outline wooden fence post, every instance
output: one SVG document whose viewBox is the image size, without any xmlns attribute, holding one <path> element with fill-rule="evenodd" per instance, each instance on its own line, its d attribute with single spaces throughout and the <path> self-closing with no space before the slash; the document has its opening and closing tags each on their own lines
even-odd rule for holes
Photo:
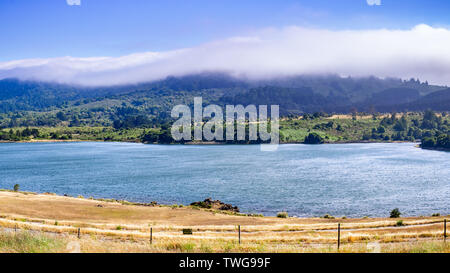
<svg viewBox="0 0 450 273">
<path fill-rule="evenodd" d="M 77 235 L 78 239 L 80 239 L 81 238 L 80 229 L 81 228 L 78 228 Z"/>
<path fill-rule="evenodd" d="M 151 226 L 150 233 L 150 244 L 152 244 L 152 228 Z"/>
<path fill-rule="evenodd" d="M 241 243 L 241 227 L 239 224 L 238 228 L 238 232 L 239 244 Z"/>
<path fill-rule="evenodd" d="M 447 222 L 445 218 L 444 220 L 444 242 L 446 242 L 446 236 L 447 238 L 446 230 Z"/>
<path fill-rule="evenodd" d="M 337 247 L 339 252 L 340 246 L 340 223 L 338 223 L 338 246 Z"/>
</svg>

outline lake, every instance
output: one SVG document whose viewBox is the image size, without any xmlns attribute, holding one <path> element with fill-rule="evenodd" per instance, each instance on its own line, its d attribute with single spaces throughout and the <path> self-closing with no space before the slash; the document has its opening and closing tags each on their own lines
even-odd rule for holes
<svg viewBox="0 0 450 273">
<path fill-rule="evenodd" d="M 277 152 L 261 152 L 259 145 L 149 145 L 128 143 L 78 142 L 61 143 L 0 143 L 0 188 L 12 189 L 14 184 L 19 184 L 22 191 L 47 192 L 77 196 L 122 199 L 139 202 L 155 201 L 165 204 L 187 204 L 210 197 L 238 206 L 242 212 L 274 215 L 280 211 L 288 211 L 291 216 L 307 217 L 328 214 L 336 216 L 358 217 L 367 216 L 371 217 L 388 216 L 392 208 L 399 208 L 404 216 L 430 215 L 436 212 L 450 215 L 450 153 L 416 148 L 414 143 L 304 145 L 298 144 L 280 145 Z"/>
</svg>

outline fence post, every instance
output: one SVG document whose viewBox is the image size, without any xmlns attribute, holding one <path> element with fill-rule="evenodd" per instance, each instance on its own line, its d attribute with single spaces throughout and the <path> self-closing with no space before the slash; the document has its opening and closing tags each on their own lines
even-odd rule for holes
<svg viewBox="0 0 450 273">
<path fill-rule="evenodd" d="M 81 237 L 80 232 L 80 228 L 78 228 L 77 235 L 78 239 L 82 238 Z"/>
<path fill-rule="evenodd" d="M 340 246 L 340 223 L 338 223 L 338 245 L 337 246 L 339 252 Z"/>
<path fill-rule="evenodd" d="M 447 222 L 445 218 L 444 220 L 444 242 L 446 242 L 446 236 L 447 238 L 446 230 Z"/>
<path fill-rule="evenodd" d="M 150 229 L 150 244 L 152 244 L 152 226 Z"/>
<path fill-rule="evenodd" d="M 239 224 L 238 229 L 238 236 L 239 240 L 238 238 L 239 241 L 239 245 L 241 242 L 241 227 Z"/>
</svg>

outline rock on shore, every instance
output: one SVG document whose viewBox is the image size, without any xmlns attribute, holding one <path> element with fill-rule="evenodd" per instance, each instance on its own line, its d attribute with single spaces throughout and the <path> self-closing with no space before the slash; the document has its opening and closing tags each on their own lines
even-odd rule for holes
<svg viewBox="0 0 450 273">
<path fill-rule="evenodd" d="M 196 206 L 198 207 L 212 209 L 230 211 L 235 212 L 239 212 L 239 208 L 236 206 L 232 206 L 234 205 L 224 203 L 219 200 L 213 200 L 210 198 L 208 198 L 203 201 L 195 202 L 191 203 L 191 206 Z"/>
</svg>

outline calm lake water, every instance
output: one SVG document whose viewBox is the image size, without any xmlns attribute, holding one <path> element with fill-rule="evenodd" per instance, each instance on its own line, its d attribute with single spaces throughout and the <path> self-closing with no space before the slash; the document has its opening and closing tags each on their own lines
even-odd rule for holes
<svg viewBox="0 0 450 273">
<path fill-rule="evenodd" d="M 311 146 L 305 145 L 281 145 L 277 152 L 261 152 L 258 145 L 199 146 L 179 145 L 152 145 L 121 143 L 77 142 L 73 143 L 0 143 L 0 188 L 12 189 L 14 184 L 20 184 L 20 189 L 25 191 L 65 193 L 73 196 L 82 195 L 87 197 L 125 199 L 131 201 L 187 204 L 210 197 L 239 206 L 243 212 L 261 213 L 274 216 L 278 211 L 288 211 L 291 216 L 321 216 L 325 214 L 354 217 L 369 216 L 387 216 L 392 209 L 398 207 L 405 216 L 429 215 L 435 212 L 450 214 L 450 153 L 417 149 L 413 143 L 389 144 L 348 144 Z"/>
</svg>

